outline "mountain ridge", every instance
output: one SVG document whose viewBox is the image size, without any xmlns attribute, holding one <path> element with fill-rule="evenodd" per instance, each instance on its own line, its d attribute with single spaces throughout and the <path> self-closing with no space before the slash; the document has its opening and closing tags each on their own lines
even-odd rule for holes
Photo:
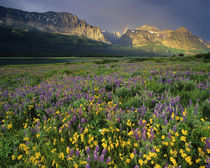
<svg viewBox="0 0 210 168">
<path fill-rule="evenodd" d="M 185 50 L 189 52 L 193 50 L 205 50 L 208 48 L 206 44 L 199 38 L 194 35 L 188 30 L 184 27 L 181 27 L 175 30 L 161 30 L 154 26 L 146 25 L 141 26 L 135 29 L 128 29 L 126 33 L 125 32 L 117 42 L 119 45 L 137 47 L 141 47 L 149 45 L 161 45 L 167 47 L 181 49 Z"/>
<path fill-rule="evenodd" d="M 134 29 L 130 29 L 126 26 L 123 33 L 121 34 L 118 32 L 111 33 L 106 31 L 101 31 L 100 27 L 90 25 L 85 21 L 80 19 L 75 15 L 71 13 L 63 12 L 55 12 L 51 11 L 42 13 L 34 12 L 29 12 L 11 8 L 7 8 L 0 6 L 0 24 L 24 27 L 25 26 L 29 26 L 36 29 L 46 32 L 67 35 L 83 37 L 109 44 L 116 44 L 120 46 L 132 48 L 139 48 L 150 51 L 155 52 L 161 48 L 161 51 L 164 47 L 163 53 L 169 54 L 175 50 L 182 51 L 186 53 L 191 54 L 202 52 L 208 50 L 209 52 L 209 43 L 206 43 L 201 39 L 191 33 L 190 31 L 183 27 L 181 27 L 175 30 L 161 30 L 155 26 L 147 25 L 143 25 Z"/>
<path fill-rule="evenodd" d="M 52 11 L 43 13 L 22 11 L 22 10 L 17 9 L 7 8 L 0 6 L 0 23 L 11 25 L 15 25 L 20 24 L 31 26 L 43 31 L 57 33 L 68 35 L 73 35 L 84 36 L 91 39 L 99 41 L 107 42 L 99 27 L 90 25 L 85 21 L 84 20 L 80 20 L 77 16 L 72 14 L 73 13 L 61 12 L 54 12 Z"/>
</svg>

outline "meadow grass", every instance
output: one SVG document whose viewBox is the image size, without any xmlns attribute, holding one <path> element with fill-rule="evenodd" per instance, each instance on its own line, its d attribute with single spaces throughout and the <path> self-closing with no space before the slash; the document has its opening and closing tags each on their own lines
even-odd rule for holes
<svg viewBox="0 0 210 168">
<path fill-rule="evenodd" d="M 208 166 L 210 148 L 209 117 L 209 59 L 202 56 L 197 57 L 155 58 L 122 58 L 118 60 L 104 58 L 97 60 L 80 63 L 70 63 L 5 66 L 0 66 L 0 167 L 81 167 L 92 168 L 103 167 L 136 167 L 156 167 L 203 167 Z"/>
</svg>

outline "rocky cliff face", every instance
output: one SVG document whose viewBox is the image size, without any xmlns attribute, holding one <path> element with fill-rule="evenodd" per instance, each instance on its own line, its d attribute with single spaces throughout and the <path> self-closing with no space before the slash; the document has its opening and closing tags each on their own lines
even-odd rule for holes
<svg viewBox="0 0 210 168">
<path fill-rule="evenodd" d="M 185 50 L 198 50 L 207 49 L 207 47 L 204 42 L 194 35 L 184 27 L 179 28 L 176 30 L 164 30 L 162 31 L 155 27 L 154 26 L 144 25 L 144 26 L 131 30 L 130 29 L 124 34 L 121 37 L 118 41 L 118 44 L 125 46 L 140 47 L 148 45 L 164 45 L 162 46 L 173 48 Z"/>
<path fill-rule="evenodd" d="M 40 13 L 34 12 L 27 12 L 19 10 L 9 8 L 5 8 L 0 6 L 0 23 L 12 25 L 26 25 L 31 26 L 43 31 L 57 33 L 68 35 L 74 35 L 83 36 L 92 39 L 100 41 L 107 42 L 106 41 L 99 27 L 92 26 L 85 22 L 85 21 L 81 20 L 76 16 L 70 13 L 66 13 L 62 12 L 61 13 L 53 12 Z"/>
</svg>

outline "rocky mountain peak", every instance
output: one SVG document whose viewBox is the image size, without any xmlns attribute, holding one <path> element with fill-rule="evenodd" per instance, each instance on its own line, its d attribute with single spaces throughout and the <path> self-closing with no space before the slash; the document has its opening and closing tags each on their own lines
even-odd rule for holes
<svg viewBox="0 0 210 168">
<path fill-rule="evenodd" d="M 8 8 L 2 7 L 0 5 L 0 23 L 17 26 L 18 25 L 24 25 L 33 27 L 43 31 L 56 33 L 68 35 L 74 35 L 86 37 L 91 39 L 100 41 L 107 42 L 104 37 L 99 27 L 89 25 L 88 23 L 83 20 L 81 20 L 76 16 L 71 13 L 63 12 L 47 12 L 43 13 L 33 12 L 28 12 L 15 9 Z"/>
<path fill-rule="evenodd" d="M 159 32 L 160 31 L 157 27 L 149 25 L 144 25 L 138 28 L 135 29 L 137 30 L 141 30 L 153 32 Z"/>
<path fill-rule="evenodd" d="M 160 31 L 157 27 L 148 25 L 144 25 L 140 27 L 135 29 L 130 29 L 118 40 L 118 44 L 120 44 L 124 46 L 141 47 L 154 46 L 158 46 L 160 49 L 160 46 L 167 47 L 173 49 L 178 49 L 186 51 L 191 51 L 193 50 L 199 52 L 199 50 L 206 50 L 208 46 L 200 39 L 194 35 L 184 27 L 181 27 L 175 30 L 162 30 Z"/>
<path fill-rule="evenodd" d="M 189 32 L 185 27 L 181 27 L 175 30 L 178 32 Z"/>
</svg>

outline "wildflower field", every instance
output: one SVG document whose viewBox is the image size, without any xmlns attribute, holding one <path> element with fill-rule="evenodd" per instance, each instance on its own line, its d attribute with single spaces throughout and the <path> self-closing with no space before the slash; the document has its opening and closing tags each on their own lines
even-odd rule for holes
<svg viewBox="0 0 210 168">
<path fill-rule="evenodd" d="M 210 126 L 209 121 L 210 109 L 209 104 L 210 100 L 209 83 L 209 62 L 187 61 L 182 62 L 170 61 L 157 62 L 149 61 L 129 61 L 111 62 L 97 62 L 17 66 L 0 66 L 0 167 L 25 168 L 37 167 L 46 168 L 52 167 L 93 168 L 104 168 L 108 167 L 123 168 L 160 168 L 164 167 L 201 168 L 210 166 Z"/>
</svg>

